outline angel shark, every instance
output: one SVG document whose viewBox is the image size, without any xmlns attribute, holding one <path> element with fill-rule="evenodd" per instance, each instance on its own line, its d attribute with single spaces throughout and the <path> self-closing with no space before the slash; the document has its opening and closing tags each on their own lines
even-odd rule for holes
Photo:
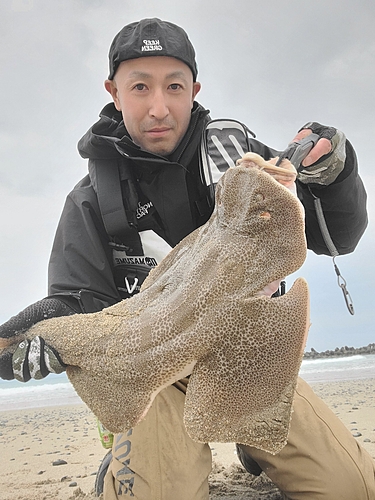
<svg viewBox="0 0 375 500">
<path fill-rule="evenodd" d="M 56 349 L 67 366 L 67 374 L 77 393 L 106 427 L 116 433 L 123 432 L 136 425 L 147 413 L 156 395 L 165 387 L 190 374 L 186 396 L 184 414 L 185 427 L 193 440 L 204 442 L 234 442 L 250 445 L 274 454 L 286 444 L 290 423 L 294 392 L 309 325 L 309 298 L 307 282 L 299 277 L 287 294 L 273 298 L 264 293 L 268 285 L 299 269 L 306 257 L 306 247 L 303 210 L 297 198 L 265 171 L 240 165 L 228 170 L 217 184 L 215 209 L 209 221 L 181 241 L 147 277 L 139 294 L 96 313 L 53 318 L 38 323 L 21 335 L 30 339 L 38 335 Z M 13 343 L 21 340 L 19 336 L 0 340 L 3 350 L 15 349 Z"/>
</svg>

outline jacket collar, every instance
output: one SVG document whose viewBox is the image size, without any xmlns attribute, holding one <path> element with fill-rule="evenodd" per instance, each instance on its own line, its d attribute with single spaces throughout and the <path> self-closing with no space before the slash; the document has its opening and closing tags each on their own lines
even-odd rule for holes
<svg viewBox="0 0 375 500">
<path fill-rule="evenodd" d="M 113 103 L 107 104 L 101 111 L 99 120 L 94 124 L 78 143 L 78 148 L 79 152 L 83 158 L 97 159 L 114 158 L 118 158 L 118 154 L 135 159 L 143 159 L 148 163 L 153 160 L 160 164 L 166 162 L 179 163 L 186 167 L 191 160 L 201 139 L 201 135 L 205 125 L 209 119 L 208 117 L 209 111 L 204 109 L 199 103 L 194 102 L 188 129 L 184 136 L 173 152 L 167 157 L 158 155 L 145 151 L 135 144 L 130 137 L 124 125 L 121 112 L 117 111 Z"/>
</svg>

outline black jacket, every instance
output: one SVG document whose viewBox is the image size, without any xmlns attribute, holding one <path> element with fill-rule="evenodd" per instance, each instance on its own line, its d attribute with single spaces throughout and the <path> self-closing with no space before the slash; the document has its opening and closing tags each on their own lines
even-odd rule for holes
<svg viewBox="0 0 375 500">
<path fill-rule="evenodd" d="M 80 154 L 89 160 L 89 174 L 77 184 L 67 198 L 56 234 L 49 266 L 49 294 L 61 297 L 78 311 L 91 312 L 113 304 L 137 291 L 148 270 L 160 261 L 160 257 L 192 231 L 207 221 L 213 209 L 207 184 L 202 180 L 200 161 L 200 146 L 203 130 L 209 120 L 208 111 L 195 102 L 188 131 L 174 152 L 167 158 L 145 152 L 132 142 L 124 126 L 121 115 L 112 104 L 108 104 L 102 111 L 98 122 L 87 132 L 78 145 Z M 367 225 L 366 194 L 358 173 L 356 155 L 348 140 L 346 166 L 334 183 L 326 187 L 312 186 L 313 193 L 320 198 L 331 237 L 340 254 L 350 253 L 354 250 Z M 126 242 L 110 237 L 105 228 L 98 203 L 96 171 L 94 167 L 99 160 L 103 166 L 106 162 L 118 162 L 124 206 L 131 226 L 144 237 L 145 247 L 134 251 Z M 329 254 L 318 225 L 312 197 L 306 186 L 297 181 L 297 191 L 306 211 L 306 235 L 309 248 L 319 254 Z M 277 152 L 254 139 L 250 139 L 250 149 L 267 159 L 275 156 Z"/>
</svg>

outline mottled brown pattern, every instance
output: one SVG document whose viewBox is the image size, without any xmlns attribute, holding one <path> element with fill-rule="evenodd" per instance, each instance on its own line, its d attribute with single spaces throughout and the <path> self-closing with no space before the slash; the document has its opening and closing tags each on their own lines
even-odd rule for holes
<svg viewBox="0 0 375 500">
<path fill-rule="evenodd" d="M 28 339 L 40 335 L 57 350 L 68 365 L 67 373 L 77 392 L 108 429 L 121 432 L 135 425 L 146 413 L 154 397 L 163 388 L 191 372 L 185 405 L 185 425 L 190 436 L 197 441 L 242 442 L 276 454 L 286 443 L 291 415 L 293 395 L 309 322 L 307 283 L 299 278 L 286 295 L 276 298 L 256 295 L 268 284 L 297 270 L 304 262 L 306 251 L 303 214 L 298 200 L 268 174 L 258 169 L 241 166 L 228 170 L 217 185 L 216 207 L 209 221 L 186 238 L 150 273 L 139 294 L 97 313 L 58 318 L 40 322 L 27 332 Z"/>
</svg>

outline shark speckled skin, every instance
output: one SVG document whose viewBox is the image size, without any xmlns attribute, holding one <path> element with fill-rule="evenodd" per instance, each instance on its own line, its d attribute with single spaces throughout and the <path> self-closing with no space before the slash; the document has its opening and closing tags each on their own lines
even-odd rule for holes
<svg viewBox="0 0 375 500">
<path fill-rule="evenodd" d="M 228 170 L 217 185 L 215 209 L 209 221 L 180 242 L 150 274 L 143 285 L 140 293 L 100 312 L 50 319 L 37 324 L 24 333 L 29 338 L 39 336 L 56 349 L 68 367 L 67 374 L 78 394 L 107 428 L 114 432 L 122 432 L 134 426 L 144 417 L 158 391 L 191 373 L 186 396 L 184 418 L 185 426 L 192 439 L 203 442 L 234 442 L 246 444 L 275 454 L 286 444 L 291 417 L 293 397 L 309 324 L 309 300 L 307 283 L 300 277 L 288 293 L 278 298 L 271 298 L 258 293 L 270 283 L 296 271 L 304 263 L 306 252 L 303 211 L 297 198 L 268 174 L 256 168 L 238 166 Z"/>
</svg>

